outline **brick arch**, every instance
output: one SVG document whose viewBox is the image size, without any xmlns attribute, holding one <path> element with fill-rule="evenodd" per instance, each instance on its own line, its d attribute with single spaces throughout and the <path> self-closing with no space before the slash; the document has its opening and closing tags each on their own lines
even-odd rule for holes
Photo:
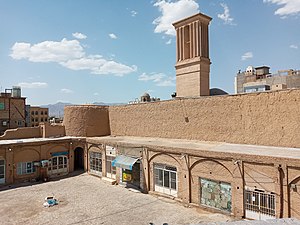
<svg viewBox="0 0 300 225">
<path fill-rule="evenodd" d="M 173 156 L 170 154 L 162 152 L 155 154 L 151 157 L 150 158 L 148 162 L 150 164 L 154 158 L 156 158 L 158 156 L 162 155 L 166 155 L 172 158 L 177 162 L 179 166 L 181 165 L 179 161 Z"/>
<path fill-rule="evenodd" d="M 290 182 L 289 181 L 289 185 L 294 184 L 292 183 L 296 183 L 300 181 L 300 176 L 299 176 L 295 178 Z"/>
<path fill-rule="evenodd" d="M 189 201 L 196 204 L 199 204 L 200 200 L 199 194 L 200 186 L 199 177 L 207 179 L 209 179 L 231 183 L 233 180 L 233 174 L 225 165 L 218 161 L 213 159 L 200 159 L 196 161 L 189 167 Z M 218 171 L 215 170 L 218 169 Z M 213 168 L 216 167 L 218 168 Z"/>
<path fill-rule="evenodd" d="M 47 150 L 46 155 L 47 157 L 49 153 L 52 149 L 59 147 L 63 147 L 64 151 L 65 149 L 68 150 L 69 150 L 68 147 L 64 146 L 66 145 L 59 144 L 57 145 L 52 146 Z"/>
<path fill-rule="evenodd" d="M 192 170 L 192 169 L 199 164 L 205 162 L 213 162 L 221 166 L 227 171 L 228 171 L 232 178 L 233 176 L 233 175 L 231 171 L 224 165 L 216 160 L 210 159 L 201 159 L 199 160 L 198 160 L 191 165 L 189 169 L 190 175 Z"/>
<path fill-rule="evenodd" d="M 289 200 L 290 204 L 289 211 L 289 217 L 296 217 L 296 218 L 300 217 L 300 211 L 299 213 L 300 206 L 299 208 L 300 196 L 300 176 L 299 176 L 295 178 L 289 183 Z M 290 185 L 292 184 L 298 184 L 296 188 L 296 190 L 292 189 Z"/>
<path fill-rule="evenodd" d="M 103 150 L 104 149 L 98 146 L 100 145 L 96 144 L 92 144 L 88 147 L 87 151 L 88 150 L 89 152 L 90 148 L 95 147 L 99 149 L 99 150 Z M 84 149 L 84 148 L 83 147 L 83 149 Z"/>
<path fill-rule="evenodd" d="M 23 162 L 29 161 L 40 160 L 41 158 L 41 154 L 39 150 L 32 148 L 23 148 L 15 152 L 14 160 L 18 159 L 17 160 L 18 162 L 22 162 L 25 161 Z M 35 152 L 35 154 L 34 155 L 38 157 L 32 157 L 32 156 L 31 152 Z M 20 155 L 24 155 L 19 157 L 22 158 L 23 161 L 18 160 L 19 156 Z M 26 152 L 30 152 L 30 154 L 26 154 Z M 31 158 L 31 159 L 29 158 L 30 156 Z M 25 156 L 27 157 L 24 157 Z M 33 158 L 35 159 L 32 159 Z"/>
</svg>

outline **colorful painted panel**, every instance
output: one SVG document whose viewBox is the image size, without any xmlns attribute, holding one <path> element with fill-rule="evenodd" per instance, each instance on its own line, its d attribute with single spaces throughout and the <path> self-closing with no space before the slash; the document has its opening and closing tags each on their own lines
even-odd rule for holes
<svg viewBox="0 0 300 225">
<path fill-rule="evenodd" d="M 201 204 L 211 207 L 231 212 L 231 185 L 228 183 L 206 179 L 200 178 L 200 198 Z"/>
</svg>

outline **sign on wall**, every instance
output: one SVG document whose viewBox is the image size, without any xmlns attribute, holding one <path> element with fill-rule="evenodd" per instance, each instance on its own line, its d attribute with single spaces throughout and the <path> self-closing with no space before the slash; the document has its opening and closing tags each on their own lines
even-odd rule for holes
<svg viewBox="0 0 300 225">
<path fill-rule="evenodd" d="M 125 182 L 123 181 L 127 182 L 130 182 L 132 179 L 132 174 L 131 173 L 127 171 L 123 171 L 122 174 L 122 181 Z"/>
</svg>

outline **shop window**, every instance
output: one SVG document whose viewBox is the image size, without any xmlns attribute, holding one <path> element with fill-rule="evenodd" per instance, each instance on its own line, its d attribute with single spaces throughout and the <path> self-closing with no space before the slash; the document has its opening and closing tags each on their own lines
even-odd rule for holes
<svg viewBox="0 0 300 225">
<path fill-rule="evenodd" d="M 51 175 L 59 174 L 63 174 L 68 172 L 68 160 L 67 156 L 61 155 L 57 156 L 53 156 L 53 157 L 49 159 L 48 170 L 48 174 Z"/>
<path fill-rule="evenodd" d="M 161 192 L 167 194 L 175 196 L 177 196 L 177 168 L 175 167 L 162 164 L 154 164 L 154 175 L 155 191 Z"/>
<path fill-rule="evenodd" d="M 19 162 L 17 165 L 17 174 L 19 175 L 30 174 L 35 172 L 35 167 L 34 167 L 32 162 Z"/>
<path fill-rule="evenodd" d="M 101 176 L 102 174 L 102 154 L 98 152 L 89 152 L 89 162 L 90 164 L 89 169 L 90 167 L 89 171 L 94 174 Z"/>
</svg>

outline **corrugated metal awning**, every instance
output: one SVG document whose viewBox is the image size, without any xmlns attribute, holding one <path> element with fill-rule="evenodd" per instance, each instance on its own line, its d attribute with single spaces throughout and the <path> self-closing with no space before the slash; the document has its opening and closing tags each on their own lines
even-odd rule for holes
<svg viewBox="0 0 300 225">
<path fill-rule="evenodd" d="M 116 157 L 115 160 L 112 161 L 112 166 L 118 167 L 129 170 L 132 170 L 132 166 L 136 163 L 137 160 L 139 160 L 139 158 L 133 158 L 128 156 L 122 155 L 120 155 Z"/>
</svg>

